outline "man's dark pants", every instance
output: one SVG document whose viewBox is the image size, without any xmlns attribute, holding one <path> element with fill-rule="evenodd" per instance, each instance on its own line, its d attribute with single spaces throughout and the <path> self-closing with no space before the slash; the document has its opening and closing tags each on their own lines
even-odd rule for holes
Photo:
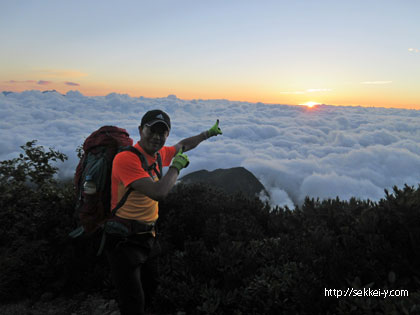
<svg viewBox="0 0 420 315">
<path fill-rule="evenodd" d="M 129 240 L 124 240 L 117 237 L 107 237 L 106 254 L 110 265 L 113 281 L 119 296 L 119 307 L 122 315 L 143 315 L 146 307 L 151 301 L 158 285 L 159 271 L 158 259 L 160 252 L 160 247 L 157 239 L 149 233 L 147 234 L 129 236 Z"/>
</svg>

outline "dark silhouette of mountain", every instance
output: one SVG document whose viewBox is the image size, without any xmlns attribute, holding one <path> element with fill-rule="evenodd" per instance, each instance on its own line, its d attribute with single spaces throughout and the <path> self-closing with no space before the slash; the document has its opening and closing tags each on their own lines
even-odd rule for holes
<svg viewBox="0 0 420 315">
<path fill-rule="evenodd" d="M 224 169 L 217 169 L 213 171 L 202 170 L 191 173 L 184 176 L 180 179 L 180 183 L 186 184 L 203 183 L 220 189 L 229 194 L 240 192 L 244 193 L 244 195 L 252 198 L 260 195 L 261 191 L 267 198 L 269 195 L 266 189 L 256 177 L 249 171 L 242 167 L 234 167 L 236 168 Z"/>
<path fill-rule="evenodd" d="M 3 91 L 2 93 L 6 96 L 13 93 L 14 92 L 8 91 Z"/>
</svg>

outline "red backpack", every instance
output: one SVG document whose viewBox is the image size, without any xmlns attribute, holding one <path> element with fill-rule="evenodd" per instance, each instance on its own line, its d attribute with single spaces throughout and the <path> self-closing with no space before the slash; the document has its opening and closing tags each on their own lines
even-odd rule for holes
<svg viewBox="0 0 420 315">
<path fill-rule="evenodd" d="M 126 130 L 115 126 L 103 126 L 91 134 L 85 141 L 83 145 L 83 149 L 84 153 L 77 166 L 74 180 L 76 197 L 77 199 L 75 215 L 79 221 L 80 227 L 69 234 L 72 237 L 77 237 L 84 233 L 90 234 L 100 228 L 105 221 L 110 216 L 111 180 L 112 163 L 116 154 L 121 151 L 124 147 L 132 147 L 133 141 Z"/>
</svg>

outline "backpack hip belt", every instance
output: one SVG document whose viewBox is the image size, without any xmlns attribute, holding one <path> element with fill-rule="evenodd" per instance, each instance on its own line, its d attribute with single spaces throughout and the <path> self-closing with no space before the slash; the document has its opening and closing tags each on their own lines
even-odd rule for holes
<svg viewBox="0 0 420 315">
<path fill-rule="evenodd" d="M 153 235 L 156 231 L 155 222 L 151 223 L 146 223 L 135 220 L 127 219 L 115 216 L 105 222 L 100 245 L 97 254 L 98 257 L 102 252 L 105 246 L 107 235 L 112 235 L 121 238 L 122 242 L 127 241 L 130 236 L 141 234 L 149 234 Z"/>
<path fill-rule="evenodd" d="M 107 220 L 107 222 L 109 222 L 114 221 L 122 224 L 127 228 L 130 235 L 134 234 L 151 233 L 155 231 L 156 230 L 156 226 L 155 222 L 149 223 L 141 222 L 137 220 L 128 219 L 119 217 L 120 216 L 115 216 Z"/>
</svg>

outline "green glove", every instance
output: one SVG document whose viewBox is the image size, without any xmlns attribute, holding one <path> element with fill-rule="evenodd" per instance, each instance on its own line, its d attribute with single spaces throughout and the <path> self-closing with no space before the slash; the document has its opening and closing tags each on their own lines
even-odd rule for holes
<svg viewBox="0 0 420 315">
<path fill-rule="evenodd" d="M 217 122 L 207 131 L 208 133 L 208 137 L 216 136 L 220 134 L 222 134 L 222 132 L 220 128 L 219 127 L 219 121 L 217 118 Z"/>
<path fill-rule="evenodd" d="M 173 167 L 177 169 L 179 173 L 182 168 L 186 168 L 189 164 L 189 160 L 187 155 L 182 153 L 182 148 L 174 157 L 172 161 L 172 163 L 170 167 Z"/>
</svg>

